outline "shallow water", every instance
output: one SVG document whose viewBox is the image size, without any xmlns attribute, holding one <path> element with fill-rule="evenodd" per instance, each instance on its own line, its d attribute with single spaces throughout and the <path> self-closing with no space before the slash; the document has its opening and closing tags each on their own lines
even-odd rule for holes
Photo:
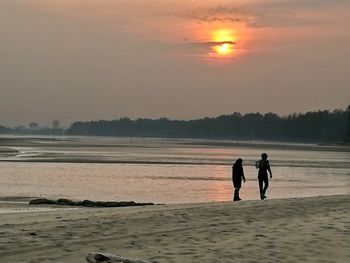
<svg viewBox="0 0 350 263">
<path fill-rule="evenodd" d="M 190 140 L 170 140 L 127 138 L 125 139 L 77 137 L 56 139 L 48 138 L 27 138 L 20 142 L 7 143 L 6 147 L 17 150 L 17 155 L 0 157 L 0 196 L 39 197 L 102 200 L 116 201 L 121 200 L 133 200 L 138 202 L 179 203 L 232 200 L 231 164 L 233 160 L 242 157 L 247 181 L 243 186 L 241 192 L 241 199 L 259 199 L 258 186 L 254 164 L 262 152 L 268 152 L 273 175 L 267 194 L 269 198 L 282 198 L 340 194 L 350 193 L 350 153 L 346 150 L 330 147 L 311 148 L 301 145 L 296 147 L 267 144 L 216 145 L 210 141 L 210 145 L 205 145 L 208 141 L 201 142 Z"/>
</svg>

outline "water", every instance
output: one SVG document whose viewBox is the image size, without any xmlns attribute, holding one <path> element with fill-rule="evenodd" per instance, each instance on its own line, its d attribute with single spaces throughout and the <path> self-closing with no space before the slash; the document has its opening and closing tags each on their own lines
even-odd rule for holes
<svg viewBox="0 0 350 263">
<path fill-rule="evenodd" d="M 234 159 L 242 157 L 247 181 L 241 189 L 241 198 L 252 200 L 259 199 L 257 173 L 254 164 L 262 152 L 268 153 L 273 175 L 267 194 L 268 198 L 281 198 L 341 194 L 350 193 L 350 156 L 349 149 L 336 147 L 322 147 L 302 145 L 250 144 L 241 143 L 189 140 L 172 140 L 129 138 L 60 137 L 24 138 L 13 137 L 0 140 L 1 155 L 0 160 L 0 196 L 62 198 L 118 201 L 123 200 L 133 200 L 139 202 L 170 203 L 184 203 L 232 200 L 231 166 Z M 18 151 L 16 155 L 5 153 L 9 149 Z"/>
</svg>

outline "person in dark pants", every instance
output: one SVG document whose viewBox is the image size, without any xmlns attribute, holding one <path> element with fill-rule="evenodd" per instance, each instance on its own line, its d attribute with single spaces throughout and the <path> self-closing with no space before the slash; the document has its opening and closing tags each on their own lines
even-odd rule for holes
<svg viewBox="0 0 350 263">
<path fill-rule="evenodd" d="M 233 201 L 240 201 L 239 193 L 241 186 L 242 178 L 245 183 L 245 178 L 242 164 L 243 160 L 240 158 L 238 158 L 232 167 L 232 180 L 234 188 L 234 196 Z"/>
<path fill-rule="evenodd" d="M 269 185 L 268 175 L 268 171 L 270 175 L 270 178 L 272 178 L 272 173 L 269 162 L 267 159 L 267 157 L 268 157 L 266 153 L 262 153 L 261 156 L 261 160 L 257 161 L 255 165 L 258 170 L 258 175 L 259 187 L 261 201 L 262 200 L 266 199 L 266 191 Z"/>
</svg>

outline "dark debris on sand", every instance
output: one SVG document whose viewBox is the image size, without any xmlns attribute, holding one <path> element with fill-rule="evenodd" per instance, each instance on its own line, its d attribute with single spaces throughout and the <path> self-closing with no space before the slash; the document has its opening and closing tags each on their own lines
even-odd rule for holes
<svg viewBox="0 0 350 263">
<path fill-rule="evenodd" d="M 40 199 L 35 199 L 30 201 L 29 204 L 31 205 L 50 204 L 59 205 L 74 206 L 95 207 L 116 207 L 137 206 L 141 206 L 154 205 L 154 203 L 137 203 L 133 201 L 107 202 L 109 201 L 92 201 L 88 200 L 80 201 L 73 201 L 68 199 L 64 199 L 52 200 L 44 198 L 38 198 Z"/>
</svg>

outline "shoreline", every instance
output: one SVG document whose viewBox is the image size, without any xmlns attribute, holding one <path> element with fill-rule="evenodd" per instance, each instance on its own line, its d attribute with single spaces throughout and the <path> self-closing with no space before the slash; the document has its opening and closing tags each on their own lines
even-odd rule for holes
<svg viewBox="0 0 350 263">
<path fill-rule="evenodd" d="M 117 147 L 128 147 L 129 145 L 136 147 L 146 148 L 155 143 L 156 143 L 160 146 L 168 144 L 186 147 L 196 146 L 199 147 L 219 147 L 217 146 L 228 147 L 252 148 L 261 149 L 289 149 L 294 150 L 339 151 L 350 152 L 350 144 L 342 143 L 307 142 L 279 141 L 246 140 L 224 139 L 183 138 L 143 137 L 119 137 L 97 136 L 86 136 L 82 135 L 78 136 L 66 136 L 62 135 L 52 136 L 39 135 L 35 136 L 11 135 L 0 134 L 0 147 L 6 148 L 10 150 L 15 147 L 46 147 L 59 146 L 63 148 L 66 147 L 108 147 L 112 148 Z M 92 144 L 89 140 L 95 141 Z"/>
<path fill-rule="evenodd" d="M 87 198 L 84 199 L 59 197 L 54 198 L 50 197 L 40 196 L 35 197 L 35 196 L 28 197 L 24 196 L 0 196 L 0 210 L 2 205 L 11 204 L 22 206 L 21 205 L 33 207 L 47 206 L 53 208 L 67 208 L 72 207 L 77 208 L 81 208 L 85 207 L 90 208 L 113 208 L 132 207 L 132 205 L 118 206 L 94 206 L 59 204 L 50 203 L 34 204 L 29 204 L 32 200 L 40 199 L 57 202 L 59 199 L 71 201 L 77 203 L 85 201 L 99 203 L 113 203 L 124 202 L 147 203 L 152 203 L 152 206 L 179 206 L 198 205 L 202 205 L 214 203 L 232 203 L 232 200 L 221 200 L 199 201 L 175 202 L 168 202 L 170 203 L 162 202 L 151 202 L 135 201 L 130 199 L 110 200 L 91 200 Z M 241 201 L 234 203 L 251 202 L 275 201 L 278 200 L 282 201 L 291 200 L 298 200 L 314 198 L 323 198 L 332 197 L 345 196 L 349 195 L 349 199 L 350 197 L 350 193 L 341 193 L 337 194 L 331 193 L 333 194 L 327 194 L 307 195 L 291 197 L 285 197 L 267 198 L 261 201 L 259 197 L 255 199 L 241 199 Z"/>
<path fill-rule="evenodd" d="M 70 263 L 83 262 L 87 253 L 95 251 L 115 254 L 130 258 L 139 258 L 145 260 L 154 260 L 165 263 L 180 262 L 192 263 L 209 262 L 348 262 L 350 258 L 348 247 L 350 240 L 350 194 L 340 195 L 285 199 L 274 199 L 262 201 L 216 202 L 185 204 L 177 204 L 143 207 L 101 208 L 78 208 L 74 210 L 58 210 L 0 214 L 0 226 L 2 237 L 0 241 L 0 252 L 3 261 L 14 262 L 61 262 Z M 0 208 L 13 205 L 0 203 Z M 39 206 L 43 208 L 53 206 Z"/>
</svg>

